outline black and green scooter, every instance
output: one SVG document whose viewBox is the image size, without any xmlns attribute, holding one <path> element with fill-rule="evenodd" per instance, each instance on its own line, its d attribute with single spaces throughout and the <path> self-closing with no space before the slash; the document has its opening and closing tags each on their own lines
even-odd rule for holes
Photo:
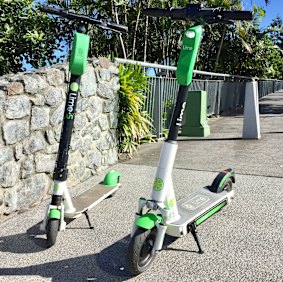
<svg viewBox="0 0 283 282">
<path fill-rule="evenodd" d="M 153 261 L 157 252 L 162 249 L 164 241 L 165 234 L 175 237 L 181 237 L 191 232 L 198 246 L 199 253 L 203 253 L 197 233 L 197 227 L 207 219 L 231 202 L 234 195 L 231 184 L 235 182 L 235 175 L 233 169 L 228 169 L 223 171 L 218 174 L 211 185 L 200 189 L 177 202 L 175 196 L 172 179 L 172 174 L 173 166 L 177 150 L 177 138 L 186 104 L 188 89 L 192 79 L 194 67 L 201 41 L 203 32 L 203 28 L 200 24 L 196 26 L 186 29 L 183 36 L 182 44 L 177 69 L 177 81 L 180 86 L 170 127 L 168 138 L 163 145 L 153 186 L 152 195 L 151 199 L 140 198 L 134 224 L 128 249 L 127 257 L 128 269 L 135 275 L 142 273 L 149 268 Z M 173 8 L 169 10 L 156 8 L 145 9 L 143 13 L 147 16 L 160 17 L 169 17 L 172 21 L 177 20 L 188 20 L 205 22 L 209 24 L 216 23 L 230 23 L 231 20 L 252 20 L 252 13 L 247 11 L 225 11 L 221 9 L 208 9 L 196 4 L 192 4 L 184 8 Z"/>
<path fill-rule="evenodd" d="M 89 220 L 88 211 L 104 199 L 114 194 L 120 186 L 119 180 L 120 174 L 116 169 L 108 172 L 103 181 L 85 192 L 72 199 L 68 190 L 66 181 L 67 179 L 67 171 L 68 155 L 71 139 L 74 123 L 77 100 L 81 77 L 84 73 L 86 69 L 90 36 L 86 34 L 86 24 L 92 24 L 104 29 L 119 33 L 129 31 L 126 26 L 114 23 L 101 19 L 98 20 L 85 15 L 78 14 L 66 10 L 58 9 L 48 6 L 40 6 L 40 11 L 60 16 L 70 20 L 76 21 L 79 23 L 77 32 L 74 35 L 69 68 L 71 74 L 69 88 L 67 95 L 59 147 L 56 164 L 54 172 L 54 180 L 51 204 L 48 205 L 45 217 L 41 225 L 41 229 L 45 231 L 47 235 L 47 248 L 55 244 L 57 236 L 59 230 L 65 230 L 66 226 L 65 218 L 73 219 L 85 214 L 90 228 L 93 228 Z"/>
</svg>

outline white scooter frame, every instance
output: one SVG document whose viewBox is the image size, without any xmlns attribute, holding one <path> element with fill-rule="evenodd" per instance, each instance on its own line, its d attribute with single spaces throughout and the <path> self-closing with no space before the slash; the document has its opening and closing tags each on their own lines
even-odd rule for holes
<svg viewBox="0 0 283 282">
<path fill-rule="evenodd" d="M 181 126 L 186 103 L 189 86 L 192 81 L 194 67 L 202 37 L 203 29 L 200 24 L 185 30 L 184 34 L 176 73 L 177 81 L 180 86 L 169 131 L 168 138 L 163 145 L 152 191 L 151 200 L 140 198 L 137 213 L 136 213 L 127 254 L 128 269 L 135 275 L 139 274 L 148 269 L 154 259 L 156 252 L 161 250 L 164 242 L 165 234 L 176 237 L 181 237 L 191 232 L 198 246 L 199 253 L 203 253 L 198 236 L 196 228 L 208 218 L 230 203 L 233 198 L 232 183 L 236 183 L 233 169 L 228 169 L 220 172 L 214 180 L 211 186 L 201 188 L 192 194 L 176 202 L 172 179 L 172 172 L 177 150 L 177 138 Z M 173 20 L 197 20 L 201 19 L 208 23 L 230 23 L 230 20 L 252 20 L 252 13 L 248 11 L 224 11 L 220 9 L 214 9 L 204 8 L 200 5 L 196 4 L 191 4 L 184 8 L 174 8 L 168 9 L 150 8 L 144 10 L 144 14 L 148 16 L 159 17 L 169 17 Z"/>
</svg>

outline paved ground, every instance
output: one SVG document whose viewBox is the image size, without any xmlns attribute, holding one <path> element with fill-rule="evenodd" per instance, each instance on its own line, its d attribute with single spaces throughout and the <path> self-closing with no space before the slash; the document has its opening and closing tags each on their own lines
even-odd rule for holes
<svg viewBox="0 0 283 282">
<path fill-rule="evenodd" d="M 204 139 L 180 137 L 179 147 L 173 175 L 177 199 L 211 182 L 220 168 L 234 167 L 236 171 L 235 199 L 232 204 L 200 226 L 199 231 L 205 252 L 202 256 L 196 253 L 197 248 L 190 234 L 174 242 L 158 254 L 150 270 L 137 277 L 132 277 L 125 268 L 125 256 L 137 201 L 140 196 L 150 197 L 150 192 L 162 143 L 144 145 L 138 158 L 115 166 L 121 171 L 123 186 L 114 197 L 104 201 L 91 211 L 90 215 L 95 226 L 94 230 L 88 229 L 84 216 L 69 224 L 66 231 L 59 234 L 56 245 L 49 249 L 44 248 L 45 239 L 38 229 L 38 224 L 42 219 L 46 203 L 23 214 L 19 215 L 0 224 L 0 281 L 202 281 L 252 281 L 283 281 L 283 141 L 283 92 L 278 92 L 267 97 L 260 102 L 262 140 L 241 140 L 243 117 L 238 115 L 224 117 L 210 121 L 212 135 Z"/>
</svg>

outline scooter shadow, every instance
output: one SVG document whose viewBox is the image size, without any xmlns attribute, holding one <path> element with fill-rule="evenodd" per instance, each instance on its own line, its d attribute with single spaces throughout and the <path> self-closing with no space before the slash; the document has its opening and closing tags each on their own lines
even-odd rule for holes
<svg viewBox="0 0 283 282">
<path fill-rule="evenodd" d="M 2 237 L 0 237 L 0 252 L 21 253 L 34 253 L 43 251 L 47 249 L 46 242 L 46 233 L 40 230 L 41 221 L 36 224 L 28 229 L 26 233 L 19 234 Z M 83 227 L 77 228 L 67 227 L 67 229 L 89 229 L 89 227 Z M 66 220 L 67 226 L 73 220 Z"/>
<path fill-rule="evenodd" d="M 28 229 L 26 233 L 19 234 L 2 237 L 0 237 L 0 252 L 21 253 L 34 253 L 43 251 L 47 249 L 46 242 L 46 233 L 40 230 L 41 221 L 36 224 Z M 68 226 L 74 219 L 67 219 L 66 222 L 67 225 L 66 229 L 90 229 L 89 226 L 83 227 L 72 227 Z"/>
<path fill-rule="evenodd" d="M 19 253 L 32 253 L 41 252 L 47 250 L 46 241 L 46 233 L 40 230 L 41 221 L 36 224 L 28 229 L 26 233 L 21 234 L 17 234 L 4 237 L 0 237 L 0 252 Z M 185 249 L 179 249 L 170 247 L 170 245 L 174 243 L 178 238 L 165 235 L 162 251 L 174 251 L 181 252 L 198 253 L 198 251 L 189 250 Z M 89 227 L 73 227 L 67 226 L 75 219 L 66 219 L 67 229 L 89 229 Z M 130 235 L 118 241 L 117 244 L 120 242 L 128 242 L 130 239 Z"/>
<path fill-rule="evenodd" d="M 12 235 L 8 236 L 0 237 L 0 252 L 21 253 L 33 253 L 40 252 L 46 249 L 46 243 L 45 234 L 39 229 L 40 221 L 39 223 L 35 225 L 28 229 L 26 233 Z"/>
<path fill-rule="evenodd" d="M 127 271 L 126 264 L 126 255 L 130 239 L 130 235 L 129 235 L 116 242 L 99 253 L 62 260 L 28 266 L 26 267 L 0 268 L 0 281 L 2 276 L 39 276 L 52 279 L 50 280 L 56 282 L 63 281 L 112 281 L 116 282 L 125 281 L 132 278 L 132 274 Z M 41 243 L 38 246 L 31 242 L 35 241 L 27 238 L 29 234 L 33 237 L 32 233 L 38 225 L 36 225 L 27 232 L 27 234 L 19 234 L 12 236 L 2 237 L 1 239 L 5 242 L 0 244 L 0 251 L 19 253 L 30 253 L 43 250 L 43 247 L 40 247 Z M 197 251 L 193 251 L 171 248 L 169 246 L 178 239 L 166 235 L 162 252 L 167 250 L 193 252 Z M 47 250 L 52 253 L 52 248 Z"/>
<path fill-rule="evenodd" d="M 127 247 L 131 236 L 127 236 L 97 254 L 94 254 L 56 261 L 24 267 L 10 268 L 0 268 L 0 281 L 2 276 L 39 276 L 52 279 L 50 280 L 56 282 L 63 281 L 125 281 L 131 278 L 132 276 L 126 269 L 126 257 Z"/>
</svg>

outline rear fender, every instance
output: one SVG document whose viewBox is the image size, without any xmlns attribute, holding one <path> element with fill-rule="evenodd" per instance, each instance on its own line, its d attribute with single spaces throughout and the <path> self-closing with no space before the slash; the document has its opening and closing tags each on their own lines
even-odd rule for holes
<svg viewBox="0 0 283 282">
<path fill-rule="evenodd" d="M 235 173 L 233 169 L 229 168 L 219 173 L 215 178 L 211 186 L 208 186 L 208 189 L 212 192 L 217 193 L 219 193 L 224 190 L 223 189 L 226 182 L 229 178 L 231 179 L 232 183 L 235 183 Z"/>
<path fill-rule="evenodd" d="M 112 170 L 108 172 L 104 178 L 104 179 L 102 184 L 106 186 L 117 186 L 119 183 L 119 179 L 121 175 L 120 172 L 119 172 L 115 170 Z"/>
</svg>

